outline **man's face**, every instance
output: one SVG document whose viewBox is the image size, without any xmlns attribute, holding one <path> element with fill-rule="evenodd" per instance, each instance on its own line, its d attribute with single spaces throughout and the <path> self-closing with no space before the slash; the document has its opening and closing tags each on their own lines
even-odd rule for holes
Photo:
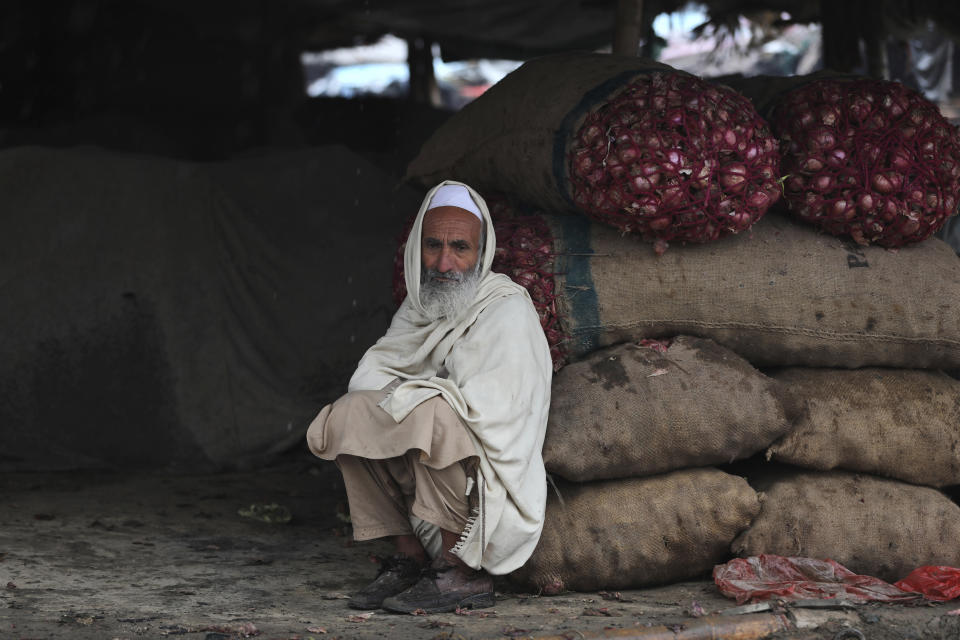
<svg viewBox="0 0 960 640">
<path fill-rule="evenodd" d="M 425 215 L 422 227 L 421 256 L 423 271 L 432 273 L 432 278 L 440 283 L 446 280 L 442 274 L 451 273 L 453 280 L 476 266 L 480 250 L 481 221 L 473 214 L 463 209 L 451 206 L 444 206 L 429 210 Z"/>
</svg>

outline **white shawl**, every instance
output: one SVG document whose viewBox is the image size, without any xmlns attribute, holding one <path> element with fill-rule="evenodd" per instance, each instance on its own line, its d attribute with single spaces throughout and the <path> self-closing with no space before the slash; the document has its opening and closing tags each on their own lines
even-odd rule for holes
<svg viewBox="0 0 960 640">
<path fill-rule="evenodd" d="M 428 320 L 419 299 L 422 219 L 437 187 L 460 182 L 445 181 L 427 193 L 407 241 L 404 260 L 407 295 L 385 335 L 365 353 L 349 384 L 349 390 L 374 390 L 401 381 L 381 405 L 398 423 L 419 403 L 440 394 L 467 424 L 480 460 L 476 485 L 478 504 L 453 552 L 469 566 L 504 575 L 522 565 L 532 553 L 542 532 L 546 499 L 546 478 L 541 454 L 548 415 L 552 370 L 549 348 L 527 291 L 504 275 L 490 272 L 497 243 L 486 202 L 467 186 L 483 215 L 486 234 L 479 291 L 467 312 L 457 319 Z"/>
</svg>

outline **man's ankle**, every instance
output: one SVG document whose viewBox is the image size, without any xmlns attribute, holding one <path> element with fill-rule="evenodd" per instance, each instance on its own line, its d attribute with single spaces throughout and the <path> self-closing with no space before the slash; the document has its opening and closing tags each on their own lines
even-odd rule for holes
<svg viewBox="0 0 960 640">
<path fill-rule="evenodd" d="M 431 566 L 438 569 L 447 569 L 452 568 L 462 572 L 469 572 L 474 571 L 465 562 L 449 550 L 445 550 L 431 562 Z"/>
<path fill-rule="evenodd" d="M 428 565 L 428 557 L 422 545 L 417 537 L 413 535 L 400 535 L 394 537 L 394 541 L 396 554 L 407 557 L 422 566 Z"/>
</svg>

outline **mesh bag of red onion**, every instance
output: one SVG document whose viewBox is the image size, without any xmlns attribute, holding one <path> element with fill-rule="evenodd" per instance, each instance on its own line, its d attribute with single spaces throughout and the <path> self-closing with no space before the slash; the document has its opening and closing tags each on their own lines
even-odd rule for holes
<svg viewBox="0 0 960 640">
<path fill-rule="evenodd" d="M 849 236 L 858 243 L 897 247 L 923 240 L 939 229 L 956 210 L 960 193 L 960 138 L 956 128 L 941 115 L 937 106 L 915 91 L 895 82 L 866 79 L 829 78 L 810 82 L 783 95 L 773 105 L 771 123 L 781 141 L 782 169 L 786 175 L 785 199 L 790 212 L 832 234 Z"/>
<path fill-rule="evenodd" d="M 616 95 L 586 117 L 569 150 L 570 178 L 575 203 L 593 219 L 615 226 L 625 232 L 636 232 L 655 242 L 656 251 L 661 254 L 669 241 L 705 242 L 750 228 L 780 196 L 778 143 L 749 100 L 728 87 L 711 84 L 680 72 L 654 72 L 637 78 Z"/>
</svg>

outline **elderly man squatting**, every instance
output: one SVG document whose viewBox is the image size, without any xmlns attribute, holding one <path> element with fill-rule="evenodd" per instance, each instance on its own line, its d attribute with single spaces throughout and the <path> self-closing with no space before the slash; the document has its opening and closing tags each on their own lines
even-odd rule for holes
<svg viewBox="0 0 960 640">
<path fill-rule="evenodd" d="M 546 480 L 541 454 L 549 406 L 552 369 L 548 346 L 527 291 L 503 275 L 490 271 L 497 242 L 486 203 L 475 191 L 461 183 L 447 180 L 428 192 L 411 230 L 403 257 L 408 295 L 393 318 L 387 333 L 365 353 L 350 381 L 347 394 L 321 411 L 308 430 L 307 441 L 315 456 L 336 461 L 344 477 L 356 541 L 391 537 L 397 553 L 383 562 L 378 577 L 352 597 L 348 606 L 364 609 L 382 608 L 403 613 L 452 611 L 459 607 L 489 607 L 494 603 L 492 574 L 506 574 L 522 565 L 534 551 L 543 526 L 546 498 Z"/>
</svg>

